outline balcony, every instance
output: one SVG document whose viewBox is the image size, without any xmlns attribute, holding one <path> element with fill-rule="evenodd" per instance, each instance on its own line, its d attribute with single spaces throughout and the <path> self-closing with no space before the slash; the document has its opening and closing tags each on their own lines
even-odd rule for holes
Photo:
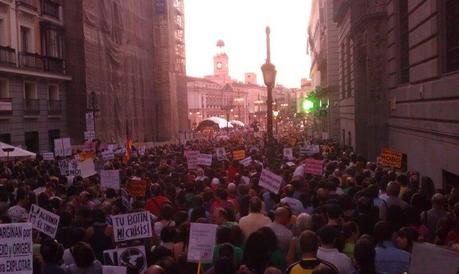
<svg viewBox="0 0 459 274">
<path fill-rule="evenodd" d="M 21 68 L 25 68 L 39 70 L 44 70 L 44 66 L 45 62 L 44 61 L 44 57 L 38 54 L 33 53 L 21 52 L 19 54 L 19 65 Z"/>
<path fill-rule="evenodd" d="M 10 98 L 0 98 L 0 115 L 11 115 L 12 113 L 12 99 Z"/>
<path fill-rule="evenodd" d="M 23 6 L 32 10 L 37 11 L 38 11 L 38 8 L 36 4 L 36 0 L 16 0 L 16 4 L 19 8 L 19 6 Z"/>
<path fill-rule="evenodd" d="M 60 18 L 60 11 L 59 13 L 60 4 L 55 2 L 51 0 L 43 0 L 42 3 L 42 14 L 45 15 L 52 17 L 59 20 Z"/>
<path fill-rule="evenodd" d="M 24 114 L 30 116 L 38 116 L 40 112 L 40 100 L 38 99 L 30 99 L 26 98 L 25 100 L 24 98 Z"/>
<path fill-rule="evenodd" d="M 48 105 L 48 115 L 61 115 L 62 113 L 62 105 L 60 100 L 49 100 Z"/>
<path fill-rule="evenodd" d="M 15 49 L 8 47 L 6 47 L 0 46 L 0 64 L 10 65 L 15 66 L 16 64 L 16 58 Z"/>
<path fill-rule="evenodd" d="M 45 58 L 44 56 L 45 63 L 45 67 L 47 71 L 56 73 L 60 73 L 64 74 L 65 72 L 64 64 L 64 60 L 59 58 L 47 56 Z"/>
</svg>

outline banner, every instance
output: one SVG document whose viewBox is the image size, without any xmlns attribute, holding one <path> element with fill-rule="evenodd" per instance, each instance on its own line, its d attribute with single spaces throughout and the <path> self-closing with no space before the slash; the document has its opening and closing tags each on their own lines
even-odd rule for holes
<svg viewBox="0 0 459 274">
<path fill-rule="evenodd" d="M 293 154 L 293 149 L 291 148 L 284 148 L 283 151 L 283 155 L 284 159 L 292 160 L 294 159 Z"/>
<path fill-rule="evenodd" d="M 239 161 L 237 160 L 243 160 L 245 157 L 246 159 L 245 150 L 236 150 L 238 151 L 233 151 L 233 160 Z"/>
<path fill-rule="evenodd" d="M 240 161 L 241 164 L 245 167 L 249 166 L 252 162 L 252 158 L 250 156 Z"/>
<path fill-rule="evenodd" d="M 54 239 L 58 228 L 60 217 L 57 215 L 45 209 L 33 204 L 30 209 L 28 222 L 32 224 L 32 228 L 47 235 L 48 236 Z"/>
<path fill-rule="evenodd" d="M 92 159 L 88 159 L 78 163 L 78 168 L 80 171 L 80 176 L 84 178 L 86 178 L 97 174 L 96 170 L 95 169 L 94 161 Z"/>
<path fill-rule="evenodd" d="M 147 182 L 136 178 L 137 179 L 131 179 L 128 181 L 127 188 L 129 195 L 135 197 L 145 197 L 146 188 L 147 186 Z"/>
<path fill-rule="evenodd" d="M 101 185 L 104 189 L 108 189 L 110 188 L 115 190 L 119 190 L 120 188 L 120 175 L 119 170 L 101 170 L 100 173 Z"/>
<path fill-rule="evenodd" d="M 52 152 L 45 152 L 41 155 L 43 156 L 43 160 L 47 161 L 51 161 L 55 160 L 54 153 Z"/>
<path fill-rule="evenodd" d="M 323 160 L 307 159 L 304 161 L 305 167 L 305 173 L 308 173 L 314 175 L 319 175 L 319 176 L 323 174 L 323 165 L 324 161 Z"/>
<path fill-rule="evenodd" d="M 188 169 L 197 169 L 198 167 L 198 162 L 200 154 L 200 152 L 198 151 L 185 151 L 184 153 L 187 160 Z"/>
<path fill-rule="evenodd" d="M 213 258 L 213 252 L 215 245 L 217 225 L 211 224 L 195 223 L 191 223 L 190 230 L 189 243 L 187 257 L 187 261 L 190 262 L 211 263 Z"/>
<path fill-rule="evenodd" d="M 129 214 L 113 215 L 111 216 L 113 224 L 113 230 L 114 238 L 115 242 L 119 242 L 148 238 L 152 237 L 152 233 L 151 222 L 149 212 L 145 211 L 140 212 L 130 213 Z"/>
<path fill-rule="evenodd" d="M 212 154 L 200 154 L 198 158 L 198 165 L 208 166 L 212 166 Z"/>
<path fill-rule="evenodd" d="M 113 151 L 109 150 L 108 150 L 101 152 L 102 159 L 105 161 L 113 160 L 115 159 L 115 155 Z"/>
<path fill-rule="evenodd" d="M 12 224 L 0 224 L 0 243 L 1 248 L 0 265 L 0 273 L 7 274 L 33 274 L 33 257 L 32 250 L 33 252 L 32 237 L 32 224 L 28 223 L 14 223 Z"/>
<path fill-rule="evenodd" d="M 126 267 L 130 266 L 134 266 L 138 273 L 144 273 L 147 267 L 147 264 L 145 248 L 144 246 L 134 246 L 130 247 L 108 250 L 103 251 L 103 257 L 104 265 L 108 266 L 112 266 L 112 268 L 108 267 L 104 271 L 111 271 L 116 270 L 117 272 L 103 272 L 103 274 L 126 274 Z M 113 266 L 120 266 L 125 269 L 123 273 L 118 271 L 123 271 L 119 268 L 113 268 Z"/>
<path fill-rule="evenodd" d="M 402 159 L 403 155 L 402 153 L 395 150 L 389 149 L 383 149 L 380 154 L 379 163 L 381 166 L 395 168 L 400 169 L 402 165 Z"/>
<path fill-rule="evenodd" d="M 261 173 L 261 174 L 259 182 L 259 186 L 262 187 L 275 194 L 278 194 L 279 191 L 283 180 L 281 176 L 279 176 L 272 172 L 266 169 L 263 169 Z"/>
<path fill-rule="evenodd" d="M 430 274 L 434 273 L 451 274 L 457 274 L 459 267 L 459 251 L 446 248 L 426 243 L 414 243 L 410 261 L 409 274 Z"/>
</svg>

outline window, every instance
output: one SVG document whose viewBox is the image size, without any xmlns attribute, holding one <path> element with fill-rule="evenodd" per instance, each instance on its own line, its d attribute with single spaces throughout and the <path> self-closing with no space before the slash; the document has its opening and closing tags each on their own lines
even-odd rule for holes
<svg viewBox="0 0 459 274">
<path fill-rule="evenodd" d="M 48 88 L 48 99 L 51 101 L 58 101 L 60 100 L 59 95 L 59 91 L 58 86 L 54 85 L 49 85 Z"/>
<path fill-rule="evenodd" d="M 24 98 L 27 99 L 38 99 L 38 96 L 36 88 L 36 84 L 34 83 L 27 82 L 25 83 L 24 94 Z"/>
<path fill-rule="evenodd" d="M 24 136 L 25 144 L 27 150 L 32 152 L 37 153 L 39 152 L 39 134 L 37 131 L 34 131 L 30 132 L 25 132 Z"/>
<path fill-rule="evenodd" d="M 347 97 L 352 97 L 351 78 L 352 74 L 351 63 L 351 38 L 349 37 L 347 38 L 346 57 L 346 72 L 347 70 L 346 79 Z"/>
<path fill-rule="evenodd" d="M 62 50 L 62 41 L 61 37 L 57 31 L 49 30 L 46 33 L 46 38 L 47 44 L 46 51 L 46 55 L 51 57 L 62 58 L 63 55 Z"/>
<path fill-rule="evenodd" d="M 9 89 L 8 80 L 4 79 L 0 79 L 0 100 L 1 98 L 5 99 L 6 98 L 10 98 Z"/>
<path fill-rule="evenodd" d="M 7 39 L 6 41 L 7 33 L 5 27 L 5 20 L 2 18 L 0 18 L 0 46 L 7 46 Z"/>
<path fill-rule="evenodd" d="M 459 70 L 459 1 L 455 0 L 445 0 L 446 8 L 446 67 L 446 71 L 449 72 Z"/>
<path fill-rule="evenodd" d="M 6 143 L 7 144 L 11 144 L 11 134 L 3 133 L 4 134 L 0 134 L 0 142 Z"/>
<path fill-rule="evenodd" d="M 59 129 L 55 129 L 53 130 L 49 130 L 48 133 L 48 137 L 49 149 L 50 151 L 54 151 L 54 139 L 59 139 L 60 137 L 60 131 Z"/>
<path fill-rule="evenodd" d="M 400 83 L 408 83 L 410 78 L 409 73 L 410 66 L 409 61 L 409 23 L 408 4 L 408 0 L 399 0 L 399 17 L 400 51 L 399 50 L 400 58 Z"/>
<path fill-rule="evenodd" d="M 31 42 L 32 42 L 31 33 L 31 29 L 27 27 L 22 26 L 20 27 L 21 41 L 21 48 L 22 52 L 25 52 L 30 53 L 32 49 Z"/>
<path fill-rule="evenodd" d="M 341 76 L 340 83 L 341 81 L 340 88 L 340 96 L 342 99 L 346 98 L 346 94 L 345 75 L 346 75 L 345 70 L 346 66 L 345 65 L 345 53 L 346 53 L 345 49 L 345 45 L 343 42 L 341 45 L 341 61 L 340 59 L 341 65 L 340 64 L 341 70 Z"/>
<path fill-rule="evenodd" d="M 348 131 L 348 145 L 351 146 L 352 146 L 352 136 L 350 131 Z"/>
</svg>

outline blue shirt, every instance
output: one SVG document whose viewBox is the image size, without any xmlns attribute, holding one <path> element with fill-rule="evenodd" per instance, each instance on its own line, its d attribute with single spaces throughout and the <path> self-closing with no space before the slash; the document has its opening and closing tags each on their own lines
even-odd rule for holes
<svg viewBox="0 0 459 274">
<path fill-rule="evenodd" d="M 380 273 L 391 274 L 398 274 L 408 272 L 410 259 L 410 254 L 407 252 L 397 248 L 394 245 L 391 241 L 384 241 L 382 246 L 378 245 L 375 249 L 376 254 L 375 263 L 376 267 L 376 271 Z"/>
</svg>

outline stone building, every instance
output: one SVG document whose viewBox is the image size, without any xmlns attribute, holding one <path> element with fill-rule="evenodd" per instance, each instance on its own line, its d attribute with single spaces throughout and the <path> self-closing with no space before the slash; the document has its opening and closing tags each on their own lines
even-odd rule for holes
<svg viewBox="0 0 459 274">
<path fill-rule="evenodd" d="M 65 103 L 68 92 L 66 84 L 72 79 L 67 73 L 65 59 L 66 48 L 64 42 L 65 38 L 64 29 L 65 23 L 60 0 L 0 0 L 0 141 L 21 146 L 33 152 L 53 151 L 54 139 L 67 135 Z"/>
</svg>

